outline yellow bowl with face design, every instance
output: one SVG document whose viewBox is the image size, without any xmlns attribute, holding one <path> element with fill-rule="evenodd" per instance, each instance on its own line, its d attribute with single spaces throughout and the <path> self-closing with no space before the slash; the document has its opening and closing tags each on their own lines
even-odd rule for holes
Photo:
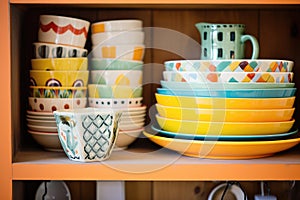
<svg viewBox="0 0 300 200">
<path fill-rule="evenodd" d="M 34 70 L 30 70 L 30 84 L 33 86 L 37 86 L 58 87 L 82 87 L 87 86 L 89 71 L 54 71 Z"/>
</svg>

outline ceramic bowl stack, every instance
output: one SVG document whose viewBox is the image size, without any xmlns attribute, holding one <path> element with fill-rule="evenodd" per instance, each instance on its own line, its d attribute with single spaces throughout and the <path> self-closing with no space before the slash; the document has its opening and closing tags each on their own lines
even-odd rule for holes
<svg viewBox="0 0 300 200">
<path fill-rule="evenodd" d="M 38 42 L 33 43 L 34 49 L 34 57 L 31 61 L 29 97 L 28 96 L 29 106 L 27 113 L 27 119 L 28 131 L 38 143 L 42 145 L 47 150 L 55 151 L 62 150 L 57 134 L 57 130 L 54 116 L 52 112 L 56 110 L 63 109 L 81 108 L 86 107 L 87 101 L 87 87 L 89 74 L 87 60 L 87 50 L 84 48 L 90 23 L 84 20 L 66 17 L 49 15 L 40 15 L 40 24 L 38 34 Z"/>
<path fill-rule="evenodd" d="M 179 152 L 187 156 L 218 159 L 245 159 L 265 157 L 292 147 L 300 142 L 296 135 L 298 130 L 293 126 L 294 122 L 293 115 L 294 111 L 295 91 L 292 72 L 293 62 L 284 60 L 177 60 L 165 62 L 166 71 L 163 72 L 162 88 L 158 88 L 156 96 L 157 102 L 156 106 L 158 113 L 152 118 L 158 122 L 144 132 L 146 136 L 159 145 Z"/>
<path fill-rule="evenodd" d="M 114 20 L 110 21 L 103 21 L 92 24 L 92 47 L 91 58 L 89 62 L 90 74 L 90 84 L 88 85 L 89 97 L 88 103 L 90 107 L 105 108 L 110 108 L 123 111 L 120 121 L 120 130 L 115 149 L 125 149 L 136 139 L 143 130 L 145 115 L 145 111 L 146 107 L 142 105 L 142 90 L 143 68 L 143 60 L 145 47 L 144 44 L 144 33 L 142 29 L 142 21 L 138 20 Z"/>
</svg>

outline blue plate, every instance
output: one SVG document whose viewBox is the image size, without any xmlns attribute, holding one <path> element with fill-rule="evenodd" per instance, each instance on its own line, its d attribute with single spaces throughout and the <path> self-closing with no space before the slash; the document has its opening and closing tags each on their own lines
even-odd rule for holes
<svg viewBox="0 0 300 200">
<path fill-rule="evenodd" d="M 296 88 L 284 88 L 262 89 L 234 89 L 230 90 L 226 89 L 192 89 L 188 90 L 178 89 L 174 89 L 158 88 L 157 91 L 158 94 L 177 96 L 201 97 L 219 97 L 226 98 L 224 97 L 231 98 L 281 98 L 294 96 L 296 91 Z"/>
<path fill-rule="evenodd" d="M 163 130 L 153 125 L 151 125 L 151 129 L 156 132 L 158 136 L 174 138 L 178 139 L 197 140 L 206 140 L 217 141 L 215 140 L 224 141 L 253 141 L 274 140 L 278 140 L 287 138 L 297 134 L 298 133 L 298 129 L 294 127 L 288 132 L 286 133 L 277 134 L 265 135 L 236 135 L 232 136 L 224 135 L 195 135 L 184 133 L 176 133 Z"/>
</svg>

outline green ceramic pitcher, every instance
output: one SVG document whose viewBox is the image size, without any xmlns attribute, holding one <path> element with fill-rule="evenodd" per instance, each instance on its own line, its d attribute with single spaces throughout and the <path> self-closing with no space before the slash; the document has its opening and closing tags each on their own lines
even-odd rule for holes
<svg viewBox="0 0 300 200">
<path fill-rule="evenodd" d="M 244 35 L 245 28 L 245 24 L 223 24 L 201 23 L 194 24 L 200 33 L 201 39 L 201 59 L 206 60 L 234 59 L 243 59 L 245 50 L 244 45 L 247 40 L 250 40 L 252 47 L 252 54 L 251 59 L 257 59 L 259 54 L 259 45 L 256 38 L 251 35 Z"/>
</svg>

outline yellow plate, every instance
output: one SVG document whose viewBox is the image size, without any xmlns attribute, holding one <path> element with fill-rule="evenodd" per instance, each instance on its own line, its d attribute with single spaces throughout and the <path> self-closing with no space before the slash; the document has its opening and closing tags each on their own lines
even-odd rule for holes
<svg viewBox="0 0 300 200">
<path fill-rule="evenodd" d="M 261 109 L 257 110 L 251 109 L 209 109 L 185 108 L 179 107 L 164 106 L 156 103 L 157 112 L 158 110 L 159 115 L 166 118 L 182 120 L 192 120 L 209 121 L 222 122 L 220 121 L 231 122 L 265 122 L 286 121 L 291 120 L 294 112 L 294 108 L 286 109 Z"/>
<path fill-rule="evenodd" d="M 239 109 L 273 109 L 288 108 L 292 108 L 296 97 L 282 98 L 208 98 L 194 97 L 176 96 L 157 94 L 156 92 L 156 99 L 159 104 L 167 106 L 181 107 L 192 108 L 216 108 Z"/>
<path fill-rule="evenodd" d="M 182 154 L 187 156 L 204 158 L 217 159 L 251 159 L 265 157 L 273 155 L 275 153 L 286 150 L 300 143 L 300 138 L 290 139 L 285 140 L 263 141 L 246 141 L 241 142 L 233 141 L 235 142 L 219 141 L 210 141 L 188 140 L 169 138 L 158 136 L 153 135 L 149 130 L 143 132 L 145 136 L 155 143 L 161 146 L 178 152 Z"/>
<path fill-rule="evenodd" d="M 167 131 L 179 133 L 198 134 L 229 135 L 254 135 L 275 134 L 284 133 L 289 131 L 293 125 L 295 120 L 279 122 L 214 122 L 200 121 L 182 120 L 178 120 L 167 118 L 162 117 L 156 114 L 157 121 L 161 128 Z"/>
<path fill-rule="evenodd" d="M 31 61 L 32 69 L 35 70 L 63 70 L 61 71 L 68 70 L 73 70 L 71 71 L 80 70 L 87 70 L 88 66 L 88 63 L 87 58 L 47 58 L 45 59 L 32 59 Z"/>
</svg>

